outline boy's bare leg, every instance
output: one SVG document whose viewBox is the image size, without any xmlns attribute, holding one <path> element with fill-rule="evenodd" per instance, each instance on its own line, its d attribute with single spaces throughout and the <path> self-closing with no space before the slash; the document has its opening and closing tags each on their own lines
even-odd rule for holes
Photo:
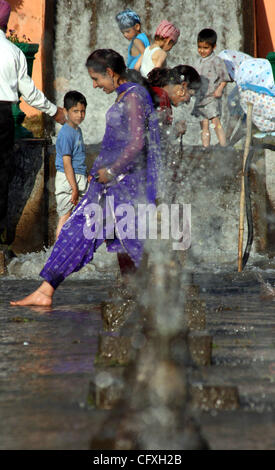
<svg viewBox="0 0 275 470">
<path fill-rule="evenodd" d="M 210 139 L 209 124 L 209 120 L 207 119 L 203 119 L 200 124 L 201 124 L 202 134 L 202 143 L 203 147 L 209 147 L 210 143 Z"/>
<path fill-rule="evenodd" d="M 223 128 L 220 121 L 219 117 L 216 117 L 211 120 L 212 122 L 215 126 L 215 131 L 218 139 L 221 146 L 225 146 L 227 145 L 226 140 L 226 136 Z"/>
<path fill-rule="evenodd" d="M 18 301 L 11 301 L 10 304 L 16 306 L 26 306 L 30 305 L 43 306 L 51 306 L 52 304 L 52 299 L 54 292 L 54 288 L 46 281 L 44 281 L 36 291 L 22 299 Z"/>
<path fill-rule="evenodd" d="M 69 211 L 69 212 L 59 218 L 57 227 L 56 232 L 56 241 L 58 237 L 63 226 L 70 216 L 71 215 L 71 211 Z"/>
</svg>

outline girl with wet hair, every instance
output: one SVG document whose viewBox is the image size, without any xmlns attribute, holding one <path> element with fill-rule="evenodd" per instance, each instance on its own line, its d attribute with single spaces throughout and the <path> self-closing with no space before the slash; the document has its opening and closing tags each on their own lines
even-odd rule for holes
<svg viewBox="0 0 275 470">
<path fill-rule="evenodd" d="M 117 98 L 106 114 L 106 127 L 100 152 L 90 172 L 88 190 L 66 223 L 64 224 L 50 256 L 40 274 L 44 281 L 36 291 L 19 301 L 10 303 L 14 305 L 35 305 L 50 306 L 56 288 L 70 274 L 79 270 L 92 259 L 95 251 L 106 239 L 107 251 L 118 253 L 118 259 L 122 274 L 127 275 L 135 271 L 140 264 L 143 257 L 144 238 L 139 240 L 137 230 L 137 216 L 134 209 L 138 203 L 155 203 L 157 188 L 157 176 L 160 157 L 160 143 L 158 121 L 150 95 L 144 87 L 128 80 L 125 63 L 121 55 L 110 49 L 101 49 L 93 52 L 88 58 L 86 64 L 94 88 L 100 88 L 107 94 L 115 93 Z M 123 208 L 127 207 L 131 217 L 127 221 L 127 229 L 125 233 L 124 212 Z"/>
<path fill-rule="evenodd" d="M 172 124 L 172 105 L 176 107 L 183 103 L 188 103 L 193 95 L 200 89 L 200 76 L 193 67 L 186 65 L 180 65 L 171 69 L 165 68 L 154 68 L 148 75 L 148 81 L 152 88 L 152 89 L 156 96 L 155 101 L 158 101 L 158 109 L 160 112 L 161 117 L 160 118 L 163 124 Z"/>
<path fill-rule="evenodd" d="M 171 70 L 173 70 L 180 75 L 181 83 L 186 84 L 186 88 L 190 91 L 192 90 L 191 95 L 195 93 L 200 89 L 201 85 L 201 79 L 199 74 L 193 67 L 186 65 L 178 65 Z"/>
<path fill-rule="evenodd" d="M 193 95 L 200 89 L 200 76 L 193 67 L 186 65 L 180 65 L 171 69 L 165 68 L 154 68 L 148 75 L 148 80 L 155 95 L 155 102 L 157 102 L 157 108 L 159 116 L 160 133 L 161 137 L 162 159 L 162 175 L 160 179 L 162 183 L 162 187 L 159 193 L 162 200 L 164 193 L 166 201 L 170 199 L 171 195 L 175 196 L 173 184 L 175 168 L 175 156 L 178 152 L 178 143 L 176 138 L 183 135 L 186 131 L 186 121 L 179 121 L 171 128 L 173 117 L 172 105 L 176 107 L 183 103 L 188 103 Z"/>
</svg>

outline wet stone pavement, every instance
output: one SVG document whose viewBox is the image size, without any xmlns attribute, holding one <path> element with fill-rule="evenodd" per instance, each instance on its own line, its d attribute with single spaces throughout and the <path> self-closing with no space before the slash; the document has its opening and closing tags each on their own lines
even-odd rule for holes
<svg viewBox="0 0 275 470">
<path fill-rule="evenodd" d="M 212 352 L 212 364 L 193 373 L 192 380 L 204 384 L 233 386 L 237 387 L 239 399 L 239 406 L 234 410 L 227 410 L 207 409 L 204 405 L 200 415 L 201 429 L 211 448 L 219 450 L 223 449 L 252 450 L 275 449 L 275 299 L 263 299 L 263 290 L 254 272 L 245 272 L 222 276 L 212 274 L 195 277 L 195 283 L 200 285 L 201 296 L 206 302 L 206 328 L 213 337 Z M 262 278 L 272 286 L 275 286 L 275 275 L 265 274 Z"/>
<path fill-rule="evenodd" d="M 33 307 L 18 308 L 9 306 L 9 300 L 18 298 L 36 288 L 39 283 L 34 281 L 7 280 L 1 279 L 0 284 L 0 320 L 1 324 L 0 343 L 0 449 L 65 449 L 88 449 L 92 438 L 96 436 L 109 411 L 91 407 L 87 398 L 90 384 L 95 374 L 94 360 L 98 351 L 99 337 L 104 331 L 100 304 L 108 298 L 115 285 L 113 280 L 67 281 L 57 290 L 52 309 L 46 310 Z M 206 321 L 204 329 L 212 338 L 212 353 L 210 365 L 194 367 L 189 372 L 190 389 L 197 392 L 208 388 L 230 387 L 237 392 L 237 403 L 233 406 L 219 406 L 219 399 L 212 407 L 211 400 L 194 400 L 193 411 L 200 425 L 202 434 L 211 449 L 275 449 L 275 301 L 261 299 L 261 286 L 255 273 L 247 271 L 243 273 L 219 274 L 198 274 L 193 276 L 193 283 L 199 287 L 199 295 L 206 308 Z M 265 273 L 262 278 L 275 286 L 275 274 Z"/>
<path fill-rule="evenodd" d="M 0 311 L 1 332 L 0 337 L 0 416 L 0 450 L 21 449 L 88 449 L 90 440 L 101 421 L 103 412 L 99 410 L 89 410 L 87 406 L 87 397 L 89 385 L 93 372 L 93 361 L 97 351 L 98 335 L 102 328 L 100 309 L 100 301 L 107 296 L 111 285 L 108 281 L 74 282 L 67 281 L 59 289 L 56 294 L 53 308 L 49 311 L 33 307 L 10 307 L 8 303 L 10 299 L 19 298 L 36 288 L 39 282 L 25 281 L 0 281 L 1 296 Z"/>
</svg>

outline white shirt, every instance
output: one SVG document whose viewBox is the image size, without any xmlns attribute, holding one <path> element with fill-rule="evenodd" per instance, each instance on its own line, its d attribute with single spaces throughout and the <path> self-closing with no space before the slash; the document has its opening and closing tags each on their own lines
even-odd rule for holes
<svg viewBox="0 0 275 470">
<path fill-rule="evenodd" d="M 30 105 L 41 111 L 46 113 L 51 116 L 55 115 L 57 111 L 57 107 L 47 99 L 43 93 L 35 87 L 33 80 L 27 75 L 27 62 L 25 56 L 21 50 L 10 41 L 6 37 L 5 33 L 0 29 L 0 101 L 17 102 L 19 98 L 18 95 L 18 90 L 21 94 L 23 99 Z"/>
<path fill-rule="evenodd" d="M 159 50 L 162 49 L 158 46 L 157 46 L 152 49 L 151 50 L 149 45 L 144 51 L 141 63 L 140 72 L 142 76 L 146 78 L 150 71 L 156 67 L 152 60 L 152 57 L 155 51 L 159 49 Z"/>
</svg>

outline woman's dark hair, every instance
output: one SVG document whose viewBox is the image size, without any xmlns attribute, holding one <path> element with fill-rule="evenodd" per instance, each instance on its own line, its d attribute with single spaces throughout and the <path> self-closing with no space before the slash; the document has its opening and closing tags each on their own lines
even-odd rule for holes
<svg viewBox="0 0 275 470">
<path fill-rule="evenodd" d="M 148 75 L 148 81 L 151 87 L 159 87 L 161 88 L 167 85 L 174 85 L 181 84 L 185 81 L 187 84 L 187 88 L 192 89 L 196 92 L 200 89 L 201 85 L 201 80 L 200 76 L 196 70 L 192 67 L 187 65 L 180 65 L 171 69 L 165 68 L 154 68 Z M 156 97 L 151 95 L 153 99 L 154 105 L 156 102 Z"/>
<path fill-rule="evenodd" d="M 86 67 L 89 68 L 91 67 L 96 73 L 106 73 L 107 68 L 109 68 L 119 75 L 122 78 L 126 78 L 126 66 L 123 58 L 120 54 L 115 51 L 111 49 L 98 49 L 91 53 L 86 62 Z"/>
<path fill-rule="evenodd" d="M 85 107 L 86 108 L 87 107 L 87 103 L 86 99 L 84 95 L 77 91 L 73 90 L 66 93 L 64 97 L 64 107 L 67 111 L 68 110 L 79 103 L 83 104 Z"/>
<path fill-rule="evenodd" d="M 86 62 L 86 66 L 87 68 L 91 67 L 96 73 L 100 73 L 105 74 L 108 67 L 120 76 L 119 77 L 126 80 L 131 82 L 136 83 L 146 88 L 152 97 L 152 93 L 150 85 L 146 79 L 139 72 L 134 69 L 127 69 L 123 58 L 120 54 L 115 51 L 111 49 L 98 49 L 93 52 L 88 58 Z"/>
<path fill-rule="evenodd" d="M 173 70 L 179 75 L 181 79 L 180 83 L 185 82 L 187 83 L 187 87 L 194 90 L 198 90 L 201 86 L 201 79 L 199 73 L 192 67 L 188 65 L 178 65 L 171 70 Z"/>
<path fill-rule="evenodd" d="M 160 88 L 170 84 L 181 84 L 183 80 L 182 81 L 179 74 L 176 70 L 172 69 L 155 67 L 147 76 L 149 84 L 153 87 L 160 87 Z"/>
</svg>

